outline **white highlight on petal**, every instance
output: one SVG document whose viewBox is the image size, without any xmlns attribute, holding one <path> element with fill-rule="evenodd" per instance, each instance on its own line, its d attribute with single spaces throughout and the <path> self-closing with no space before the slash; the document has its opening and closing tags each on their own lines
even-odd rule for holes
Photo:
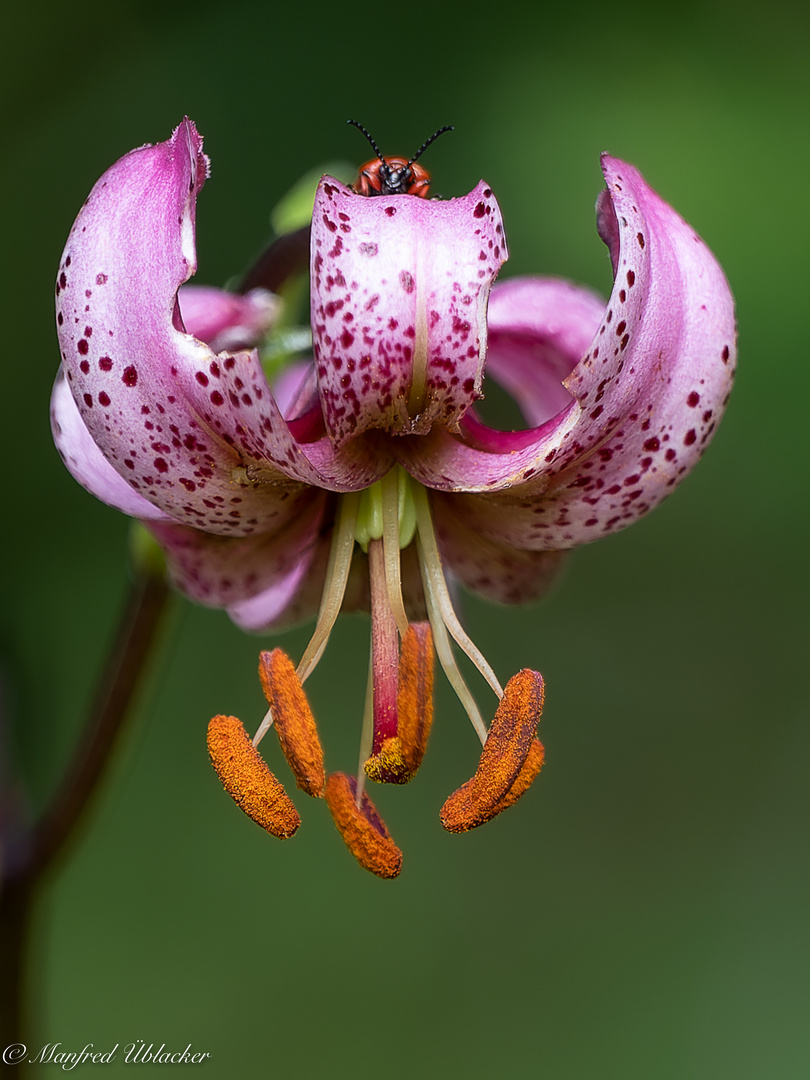
<svg viewBox="0 0 810 1080">
<path fill-rule="evenodd" d="M 181 230 L 181 249 L 182 255 L 192 270 L 196 267 L 196 255 L 194 229 L 189 206 L 187 205 L 183 218 Z"/>
</svg>

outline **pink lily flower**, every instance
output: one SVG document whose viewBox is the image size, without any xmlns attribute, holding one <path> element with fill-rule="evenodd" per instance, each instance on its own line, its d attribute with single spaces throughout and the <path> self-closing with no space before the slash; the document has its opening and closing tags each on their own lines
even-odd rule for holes
<svg viewBox="0 0 810 1080">
<path fill-rule="evenodd" d="M 402 783 L 418 768 L 431 726 L 433 648 L 484 746 L 478 772 L 446 802 L 441 819 L 450 832 L 473 828 L 510 805 L 529 787 L 544 759 L 536 733 L 545 688 L 539 672 L 521 671 L 503 686 L 455 615 L 454 583 L 506 604 L 535 599 L 547 589 L 568 549 L 618 531 L 656 507 L 695 465 L 716 429 L 730 392 L 736 356 L 733 299 L 720 267 L 704 243 L 631 166 L 605 155 L 596 224 L 612 260 L 614 285 L 607 304 L 589 291 L 563 281 L 530 276 L 492 286 L 508 251 L 498 202 L 484 181 L 464 197 L 442 201 L 401 194 L 367 197 L 325 176 L 316 194 L 311 233 L 312 364 L 294 366 L 272 390 L 255 346 L 273 323 L 277 300 L 260 289 L 241 297 L 185 285 L 196 269 L 195 209 L 209 167 L 197 130 L 187 118 L 166 142 L 131 151 L 99 179 L 73 226 L 60 264 L 56 303 L 62 364 L 51 402 L 55 443 L 72 474 L 96 497 L 145 523 L 163 547 L 175 585 L 194 600 L 224 609 L 247 630 L 274 630 L 317 614 L 314 636 L 296 668 L 280 650 L 261 654 L 260 675 L 270 709 L 252 742 L 234 717 L 216 717 L 208 731 L 211 758 L 228 792 L 267 831 L 286 837 L 297 829 L 298 813 L 254 748 L 272 724 L 301 789 L 326 798 L 338 828 L 361 865 L 386 878 L 398 873 L 402 857 L 365 792 L 365 780 Z M 302 684 L 315 668 L 341 609 L 366 606 L 371 611 L 372 655 L 358 776 L 327 775 Z M 526 420 L 522 431 L 493 431 L 475 412 L 490 379 L 511 393 Z M 470 657 L 499 701 L 489 729 L 456 663 L 452 641 Z"/>
</svg>

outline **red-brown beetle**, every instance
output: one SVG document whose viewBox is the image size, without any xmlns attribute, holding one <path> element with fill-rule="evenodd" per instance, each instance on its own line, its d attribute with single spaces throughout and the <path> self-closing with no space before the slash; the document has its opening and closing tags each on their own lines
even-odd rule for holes
<svg viewBox="0 0 810 1080">
<path fill-rule="evenodd" d="M 357 127 L 366 137 L 377 155 L 377 159 L 372 159 L 360 168 L 357 180 L 353 187 L 354 192 L 365 196 L 408 194 L 423 198 L 427 198 L 431 181 L 430 173 L 422 166 L 415 164 L 417 160 L 430 144 L 442 134 L 453 129 L 451 125 L 444 126 L 434 133 L 420 148 L 414 156 L 407 160 L 400 157 L 383 157 L 369 132 L 358 121 L 350 120 L 346 122 Z"/>
</svg>

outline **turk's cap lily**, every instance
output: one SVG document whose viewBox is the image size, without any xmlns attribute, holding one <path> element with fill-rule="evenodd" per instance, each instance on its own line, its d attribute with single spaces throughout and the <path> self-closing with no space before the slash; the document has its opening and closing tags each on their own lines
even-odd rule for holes
<svg viewBox="0 0 810 1080">
<path fill-rule="evenodd" d="M 269 385 L 257 348 L 276 315 L 276 300 L 260 288 L 242 297 L 186 285 L 196 268 L 195 201 L 209 170 L 198 132 L 187 119 L 166 142 L 132 151 L 103 175 L 77 218 L 63 254 L 57 285 L 57 322 L 63 361 L 52 404 L 54 439 L 70 470 L 91 493 L 147 524 L 164 548 L 176 584 L 199 602 L 222 607 L 246 629 L 274 628 L 319 613 L 314 636 L 296 670 L 277 661 L 263 683 L 271 708 L 254 745 L 290 700 L 299 701 L 341 608 L 366 607 L 372 612 L 372 660 L 358 780 L 324 780 L 323 794 L 354 854 L 392 870 L 391 842 L 364 790 L 364 777 L 400 783 L 414 774 L 430 726 L 406 718 L 429 713 L 428 660 L 435 650 L 486 748 L 477 775 L 452 800 L 444 824 L 456 832 L 480 823 L 518 798 L 543 761 L 533 731 L 542 706 L 542 682 L 537 672 L 501 684 L 456 617 L 447 578 L 507 604 L 541 596 L 569 549 L 622 529 L 658 504 L 693 467 L 716 429 L 730 390 L 736 354 L 733 301 L 723 274 L 708 248 L 631 166 L 603 154 L 604 189 L 597 204 L 597 228 L 609 251 L 615 281 L 607 304 L 588 290 L 558 280 L 533 276 L 492 285 L 507 252 L 499 205 L 483 180 L 468 196 L 439 202 L 401 194 L 368 198 L 326 176 L 317 188 L 311 230 L 312 357 Z M 496 713 L 509 735 L 493 742 L 454 659 L 450 638 L 471 658 L 501 702 Z M 475 408 L 491 379 L 513 396 L 526 420 L 523 430 L 497 431 L 483 422 Z M 232 717 L 218 720 L 213 758 L 236 736 Z M 234 750 L 253 792 L 262 789 L 252 756 Z M 235 799 L 237 783 L 217 768 Z M 310 757 L 316 734 L 301 735 Z M 292 831 L 286 809 L 280 835 Z"/>
</svg>

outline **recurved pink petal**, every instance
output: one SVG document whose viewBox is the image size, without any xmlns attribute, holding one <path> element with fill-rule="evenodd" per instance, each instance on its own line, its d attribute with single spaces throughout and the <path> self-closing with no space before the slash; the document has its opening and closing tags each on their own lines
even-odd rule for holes
<svg viewBox="0 0 810 1080">
<path fill-rule="evenodd" d="M 74 224 L 63 255 L 57 286 L 57 319 L 64 369 L 84 423 L 107 460 L 139 495 L 180 522 L 223 535 L 250 535 L 274 525 L 275 505 L 267 490 L 294 481 L 342 490 L 368 485 L 389 467 L 362 447 L 352 446 L 337 458 L 324 435 L 302 450 L 276 407 L 256 353 L 215 354 L 210 347 L 184 330 L 176 292 L 195 270 L 194 219 L 196 198 L 208 166 L 196 128 L 186 119 L 167 142 L 133 151 L 114 165 L 96 185 Z"/>
<path fill-rule="evenodd" d="M 527 550 L 491 539 L 483 533 L 478 521 L 469 524 L 452 512 L 456 497 L 436 492 L 432 499 L 433 513 L 439 547 L 445 569 L 471 591 L 491 601 L 504 604 L 520 604 L 540 599 L 555 582 L 568 552 Z"/>
<path fill-rule="evenodd" d="M 328 560 L 329 548 L 327 542 L 319 540 L 305 548 L 296 562 L 290 565 L 285 573 L 280 574 L 267 588 L 243 600 L 228 606 L 228 615 L 235 624 L 247 632 L 255 633 L 277 631 L 307 620 L 316 615 L 320 604 Z"/>
<path fill-rule="evenodd" d="M 489 537 L 521 547 L 554 550 L 571 547 L 623 528 L 659 503 L 695 464 L 712 435 L 725 406 L 731 386 L 736 354 L 736 336 L 732 295 L 715 258 L 695 233 L 644 181 L 635 169 L 606 156 L 602 162 L 607 185 L 597 208 L 600 234 L 610 248 L 614 269 L 614 289 L 590 346 L 563 383 L 574 401 L 530 433 L 496 434 L 467 419 L 462 426 L 466 441 L 436 431 L 420 444 L 413 440 L 397 455 L 419 481 L 441 490 L 489 493 L 459 496 L 453 510 L 478 522 L 483 501 L 498 507 L 481 522 Z"/>
<path fill-rule="evenodd" d="M 100 450 L 85 426 L 63 373 L 60 368 L 51 396 L 51 428 L 56 447 L 66 466 L 76 480 L 98 499 L 130 516 L 150 520 L 167 520 L 166 514 L 141 496 L 113 469 Z"/>
<path fill-rule="evenodd" d="M 276 515 L 274 527 L 259 535 L 236 537 L 216 535 L 171 522 L 149 522 L 150 528 L 166 554 L 168 566 L 176 585 L 191 598 L 207 606 L 228 607 L 250 599 L 292 578 L 298 582 L 307 569 L 318 544 L 328 494 L 316 489 L 307 489 L 295 495 L 281 489 L 273 501 Z"/>
<path fill-rule="evenodd" d="M 533 277 L 519 277 L 495 284 L 490 297 L 488 319 L 489 347 L 486 360 L 486 378 L 483 388 L 486 397 L 488 379 L 493 379 L 508 391 L 520 407 L 529 427 L 536 427 L 554 417 L 571 403 L 573 397 L 562 384 L 588 348 L 604 312 L 604 298 L 564 280 Z"/>
<path fill-rule="evenodd" d="M 317 376 L 327 430 L 337 446 L 369 428 L 382 428 L 393 434 L 424 434 L 436 423 L 456 430 L 461 417 L 480 393 L 486 347 L 486 310 L 490 287 L 507 254 L 500 209 L 490 189 L 482 181 L 469 195 L 448 201 L 428 200 L 406 195 L 362 197 L 330 177 L 323 178 L 316 195 L 312 228 L 312 327 Z"/>
</svg>

